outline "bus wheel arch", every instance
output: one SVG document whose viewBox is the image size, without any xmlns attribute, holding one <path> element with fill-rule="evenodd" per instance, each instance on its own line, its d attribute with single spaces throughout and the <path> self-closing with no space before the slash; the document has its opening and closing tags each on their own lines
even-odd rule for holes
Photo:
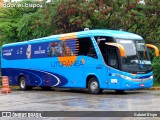
<svg viewBox="0 0 160 120">
<path fill-rule="evenodd" d="M 89 75 L 86 80 L 86 87 L 90 90 L 88 91 L 92 94 L 98 94 L 102 93 L 103 89 L 100 89 L 100 85 L 98 79 L 95 75 Z"/>
</svg>

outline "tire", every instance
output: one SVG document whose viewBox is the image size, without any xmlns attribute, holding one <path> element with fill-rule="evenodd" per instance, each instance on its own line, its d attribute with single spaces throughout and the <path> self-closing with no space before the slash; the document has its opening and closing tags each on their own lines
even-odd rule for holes
<svg viewBox="0 0 160 120">
<path fill-rule="evenodd" d="M 116 93 L 121 94 L 123 94 L 125 90 L 116 90 L 115 89 Z"/>
<path fill-rule="evenodd" d="M 19 81 L 19 85 L 21 90 L 26 90 L 27 88 L 26 84 L 26 80 L 25 77 L 21 77 Z"/>
<path fill-rule="evenodd" d="M 102 93 L 102 91 L 104 90 L 100 89 L 98 81 L 96 77 L 91 77 L 88 83 L 88 88 L 90 93 L 93 94 L 98 94 Z"/>
</svg>

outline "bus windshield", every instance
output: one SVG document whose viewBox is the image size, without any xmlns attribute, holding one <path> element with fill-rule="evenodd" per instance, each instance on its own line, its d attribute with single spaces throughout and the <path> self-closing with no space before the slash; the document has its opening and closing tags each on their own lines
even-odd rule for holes
<svg viewBox="0 0 160 120">
<path fill-rule="evenodd" d="M 152 70 L 151 63 L 147 50 L 145 43 L 143 40 L 132 40 L 116 39 L 117 43 L 121 44 L 124 48 L 125 50 L 125 54 L 126 54 L 124 58 L 122 58 L 122 70 L 127 72 L 136 73 L 143 73 L 150 72 Z"/>
</svg>

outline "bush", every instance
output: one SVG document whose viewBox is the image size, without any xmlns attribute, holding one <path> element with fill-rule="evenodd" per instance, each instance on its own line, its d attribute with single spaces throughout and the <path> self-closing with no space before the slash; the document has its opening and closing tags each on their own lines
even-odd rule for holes
<svg viewBox="0 0 160 120">
<path fill-rule="evenodd" d="M 2 80 L 0 76 L 0 88 L 2 84 Z M 1 73 L 0 71 L 0 75 L 1 77 Z"/>
<path fill-rule="evenodd" d="M 160 57 L 156 58 L 155 58 L 152 63 L 153 68 L 154 78 L 155 82 L 154 80 L 154 85 L 160 85 Z"/>
</svg>

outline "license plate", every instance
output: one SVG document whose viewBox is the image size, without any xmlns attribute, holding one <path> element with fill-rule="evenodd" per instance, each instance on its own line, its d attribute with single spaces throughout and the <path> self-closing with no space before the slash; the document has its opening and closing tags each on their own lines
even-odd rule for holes
<svg viewBox="0 0 160 120">
<path fill-rule="evenodd" d="M 142 87 L 146 86 L 143 84 L 138 85 L 141 87 Z"/>
</svg>

